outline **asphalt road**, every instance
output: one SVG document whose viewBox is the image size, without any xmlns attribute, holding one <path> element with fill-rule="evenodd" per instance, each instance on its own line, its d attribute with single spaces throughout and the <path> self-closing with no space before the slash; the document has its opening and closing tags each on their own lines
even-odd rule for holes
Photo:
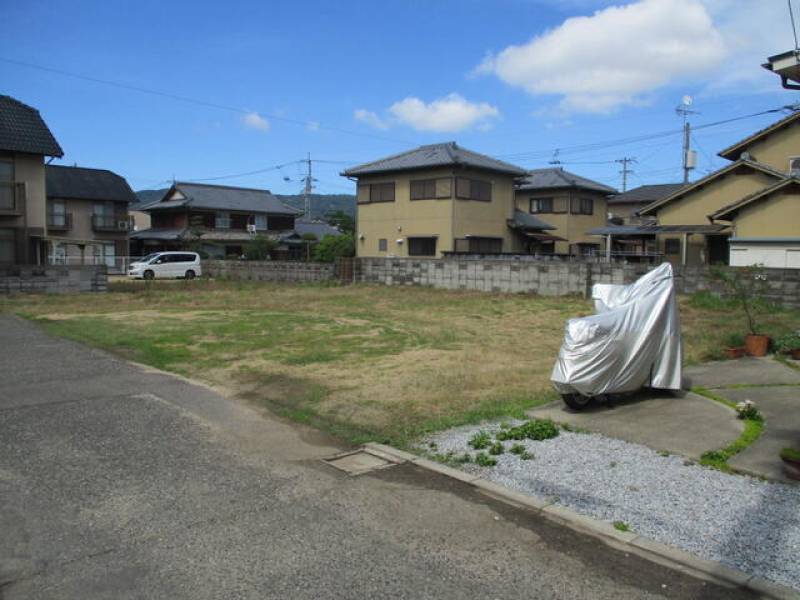
<svg viewBox="0 0 800 600">
<path fill-rule="evenodd" d="M 46 335 L 35 326 L 12 317 L 0 317 L 0 599 L 251 598 L 405 598 L 414 599 L 609 598 L 749 598 L 748 594 L 710 584 L 609 548 L 589 538 L 487 498 L 465 486 L 406 464 L 352 478 L 319 461 L 344 448 L 315 431 L 289 424 L 202 387 L 121 361 L 104 353 Z"/>
</svg>

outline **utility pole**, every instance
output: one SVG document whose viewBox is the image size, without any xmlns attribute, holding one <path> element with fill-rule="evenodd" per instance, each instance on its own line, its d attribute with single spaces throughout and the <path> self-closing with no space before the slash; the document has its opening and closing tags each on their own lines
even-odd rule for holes
<svg viewBox="0 0 800 600">
<path fill-rule="evenodd" d="M 311 195 L 313 187 L 312 168 L 312 162 L 310 158 L 310 154 L 309 152 L 305 161 L 307 166 L 307 172 L 304 178 L 304 188 L 303 192 L 304 198 L 304 215 L 307 220 L 311 221 Z"/>
<path fill-rule="evenodd" d="M 676 109 L 676 113 L 682 117 L 683 121 L 683 137 L 682 154 L 683 182 L 688 184 L 689 175 L 689 171 L 695 168 L 696 164 L 696 153 L 692 151 L 690 146 L 691 140 L 691 127 L 688 118 L 688 114 L 700 114 L 688 108 L 692 105 L 692 98 L 688 95 L 683 97 L 682 102 Z"/>
<path fill-rule="evenodd" d="M 622 192 L 627 191 L 627 179 L 628 175 L 634 173 L 633 169 L 628 168 L 628 164 L 633 164 L 637 162 L 634 157 L 623 157 L 623 158 L 615 160 L 615 162 L 621 164 L 622 168 L 619 172 L 622 176 Z"/>
</svg>

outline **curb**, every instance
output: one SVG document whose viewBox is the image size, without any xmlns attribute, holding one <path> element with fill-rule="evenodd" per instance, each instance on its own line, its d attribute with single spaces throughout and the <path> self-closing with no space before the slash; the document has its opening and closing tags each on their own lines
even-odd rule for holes
<svg viewBox="0 0 800 600">
<path fill-rule="evenodd" d="M 700 558 L 680 549 L 648 539 L 635 533 L 618 531 L 611 524 L 582 515 L 566 507 L 555 504 L 555 500 L 524 494 L 485 479 L 383 444 L 368 443 L 363 446 L 364 450 L 384 458 L 393 457 L 393 462 L 400 464 L 408 462 L 425 469 L 457 480 L 473 487 L 478 492 L 517 508 L 535 513 L 553 522 L 583 534 L 591 536 L 614 548 L 625 551 L 645 559 L 693 576 L 752 592 L 764 598 L 783 600 L 800 598 L 800 592 L 793 589 L 726 566 L 718 562 Z"/>
</svg>

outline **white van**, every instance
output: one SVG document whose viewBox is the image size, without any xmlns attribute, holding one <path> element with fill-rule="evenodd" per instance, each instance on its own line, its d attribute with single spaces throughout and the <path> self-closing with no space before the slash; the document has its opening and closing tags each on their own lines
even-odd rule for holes
<svg viewBox="0 0 800 600">
<path fill-rule="evenodd" d="M 202 274 L 200 256 L 194 252 L 184 252 L 173 251 L 154 253 L 146 256 L 139 260 L 130 264 L 128 274 L 132 278 L 149 280 L 157 278 L 179 278 L 192 279 Z"/>
</svg>

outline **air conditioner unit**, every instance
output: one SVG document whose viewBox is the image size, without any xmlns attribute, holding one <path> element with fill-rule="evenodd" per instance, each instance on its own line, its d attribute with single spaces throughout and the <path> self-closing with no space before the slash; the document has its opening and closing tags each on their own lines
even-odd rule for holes
<svg viewBox="0 0 800 600">
<path fill-rule="evenodd" d="M 247 224 L 246 228 L 248 233 L 255 234 L 256 232 L 256 225 L 254 224 Z"/>
<path fill-rule="evenodd" d="M 128 228 L 128 221 L 119 221 L 118 222 L 117 226 L 119 230 L 127 230 Z"/>
</svg>

